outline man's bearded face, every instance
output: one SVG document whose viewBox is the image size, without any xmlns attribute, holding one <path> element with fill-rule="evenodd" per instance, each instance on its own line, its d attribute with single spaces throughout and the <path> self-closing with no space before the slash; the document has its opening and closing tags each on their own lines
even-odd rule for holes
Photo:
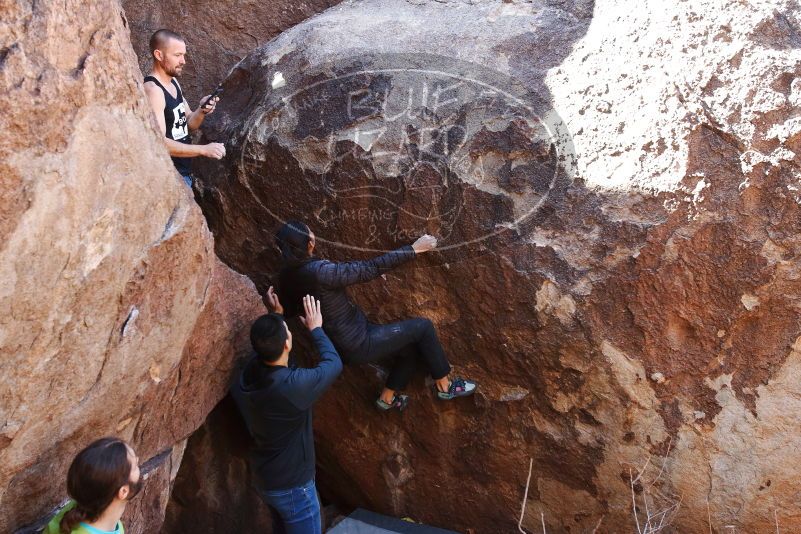
<svg viewBox="0 0 801 534">
<path fill-rule="evenodd" d="M 157 57 L 157 61 L 165 72 L 170 76 L 175 77 L 180 76 L 186 61 L 186 46 L 184 42 L 178 39 L 170 38 L 164 46 L 159 49 L 161 59 Z"/>
</svg>

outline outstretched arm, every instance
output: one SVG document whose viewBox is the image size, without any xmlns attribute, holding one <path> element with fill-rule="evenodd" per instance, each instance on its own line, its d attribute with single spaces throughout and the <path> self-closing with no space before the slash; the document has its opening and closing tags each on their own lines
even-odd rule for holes
<svg viewBox="0 0 801 534">
<path fill-rule="evenodd" d="M 343 367 L 342 362 L 336 350 L 322 328 L 318 327 L 311 334 L 320 356 L 320 361 L 316 367 L 309 369 L 300 368 L 295 370 L 292 378 L 297 387 L 290 388 L 290 401 L 300 410 L 308 409 L 333 383 L 341 372 Z"/>
<path fill-rule="evenodd" d="M 372 280 L 395 267 L 414 258 L 417 254 L 431 250 L 436 246 L 436 238 L 429 235 L 424 235 L 413 243 L 369 260 L 346 262 L 323 262 L 319 268 L 318 277 L 321 284 L 332 288 L 343 287 Z"/>
<path fill-rule="evenodd" d="M 292 378 L 295 387 L 290 388 L 290 400 L 300 410 L 308 409 L 333 383 L 342 371 L 342 362 L 336 350 L 322 328 L 322 318 L 319 300 L 307 295 L 304 299 L 305 316 L 301 318 L 301 322 L 309 329 L 320 356 L 320 361 L 316 367 L 309 369 L 298 369 L 293 373 Z"/>
</svg>

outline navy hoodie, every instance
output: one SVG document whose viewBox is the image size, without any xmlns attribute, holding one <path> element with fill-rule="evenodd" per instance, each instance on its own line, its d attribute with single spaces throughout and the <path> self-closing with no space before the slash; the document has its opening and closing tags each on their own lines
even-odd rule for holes
<svg viewBox="0 0 801 534">
<path fill-rule="evenodd" d="M 320 356 L 320 363 L 315 368 L 303 368 L 265 365 L 254 355 L 241 366 L 231 388 L 231 394 L 244 418 L 249 431 L 255 441 L 255 446 L 250 455 L 251 467 L 256 477 L 256 484 L 261 489 L 271 491 L 298 487 L 312 480 L 315 473 L 315 457 L 312 427 L 312 405 L 328 388 L 342 371 L 342 362 L 332 343 L 321 328 L 315 328 L 311 334 Z"/>
</svg>

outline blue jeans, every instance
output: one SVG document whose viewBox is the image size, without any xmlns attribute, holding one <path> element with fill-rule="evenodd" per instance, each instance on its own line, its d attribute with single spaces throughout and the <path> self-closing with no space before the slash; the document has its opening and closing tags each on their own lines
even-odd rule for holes
<svg viewBox="0 0 801 534">
<path fill-rule="evenodd" d="M 182 175 L 182 177 L 187 186 L 189 186 L 191 190 L 193 183 L 193 178 L 191 174 L 187 175 Z"/>
<path fill-rule="evenodd" d="M 287 534 L 322 534 L 321 510 L 314 480 L 305 484 L 291 489 L 274 491 L 260 490 L 259 492 L 262 499 L 271 508 L 271 512 L 277 512 L 283 524 L 284 530 Z"/>
</svg>

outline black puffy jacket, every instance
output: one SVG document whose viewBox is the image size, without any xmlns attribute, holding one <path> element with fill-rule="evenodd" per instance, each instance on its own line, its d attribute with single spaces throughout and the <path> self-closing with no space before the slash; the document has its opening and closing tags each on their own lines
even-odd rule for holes
<svg viewBox="0 0 801 534">
<path fill-rule="evenodd" d="M 304 295 L 311 294 L 320 300 L 323 317 L 323 328 L 334 344 L 342 357 L 346 362 L 349 355 L 357 351 L 366 340 L 368 320 L 364 313 L 349 297 L 346 290 L 347 286 L 372 280 L 393 268 L 414 258 L 416 254 L 413 248 L 409 245 L 368 260 L 343 262 L 333 262 L 313 257 L 296 266 L 286 267 L 280 272 L 278 290 L 288 318 L 302 313 L 302 299 Z"/>
</svg>

